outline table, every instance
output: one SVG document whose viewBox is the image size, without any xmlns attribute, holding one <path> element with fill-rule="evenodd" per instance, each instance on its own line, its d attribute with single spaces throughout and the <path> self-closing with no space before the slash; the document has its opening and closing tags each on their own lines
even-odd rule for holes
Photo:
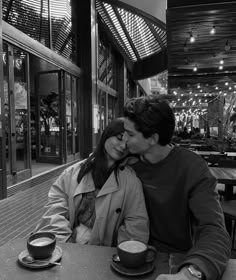
<svg viewBox="0 0 236 280">
<path fill-rule="evenodd" d="M 146 276 L 134 277 L 125 277 L 113 271 L 110 266 L 112 254 L 116 252 L 116 249 L 109 247 L 83 245 L 68 243 L 57 243 L 63 249 L 62 262 L 62 266 L 54 266 L 49 268 L 36 270 L 25 268 L 19 265 L 17 261 L 17 257 L 26 247 L 26 239 L 16 239 L 7 243 L 0 248 L 0 265 L 1 269 L 0 280 L 8 280 L 12 279 L 23 280 L 30 280 L 34 279 L 41 280 L 63 280 L 67 279 L 74 280 L 111 280 L 132 279 L 139 280 L 143 279 L 150 280 L 155 280 L 158 275 L 162 273 L 168 273 L 168 255 L 163 253 L 158 253 L 154 271 Z M 221 280 L 236 280 L 236 259 L 231 259 Z"/>
<path fill-rule="evenodd" d="M 218 151 L 195 151 L 195 153 L 197 153 L 199 155 L 205 157 L 203 156 L 218 155 L 226 155 L 228 157 L 235 158 L 236 156 L 236 152 L 229 152 L 221 153 Z"/>
<path fill-rule="evenodd" d="M 201 156 L 218 155 L 222 154 L 221 153 L 217 151 L 196 151 L 194 152 Z"/>
<path fill-rule="evenodd" d="M 0 247 L 0 268 L 1 266 L 0 280 L 11 280 L 15 279 L 20 280 L 30 280 L 34 279 L 41 280 L 106 280 L 116 280 L 127 279 L 127 278 L 115 272 L 111 269 L 111 256 L 116 252 L 116 248 L 98 246 L 82 245 L 70 243 L 58 243 L 57 245 L 61 247 L 63 251 L 62 260 L 62 266 L 55 266 L 48 268 L 35 270 L 23 267 L 17 262 L 17 257 L 22 251 L 26 249 L 26 239 L 16 239 Z M 167 273 L 169 268 L 168 265 L 168 254 L 158 254 L 158 260 L 155 265 L 155 270 L 146 276 L 138 277 L 130 277 L 128 278 L 137 280 L 141 279 L 148 280 L 155 280 L 160 273 Z"/>
<path fill-rule="evenodd" d="M 217 180 L 220 183 L 225 184 L 225 197 L 224 195 L 225 200 L 229 200 L 233 198 L 233 186 L 236 185 L 236 169 L 232 168 L 220 167 L 209 167 L 212 174 Z"/>
</svg>

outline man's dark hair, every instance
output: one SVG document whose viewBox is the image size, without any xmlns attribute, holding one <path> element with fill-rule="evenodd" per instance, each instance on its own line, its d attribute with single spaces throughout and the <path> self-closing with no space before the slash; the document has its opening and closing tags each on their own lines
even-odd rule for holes
<svg viewBox="0 0 236 280">
<path fill-rule="evenodd" d="M 175 117 L 173 111 L 169 105 L 168 101 L 162 97 L 152 96 L 142 96 L 144 97 L 132 98 L 126 103 L 124 107 L 124 116 L 134 123 L 136 130 L 142 133 L 145 138 L 147 138 L 156 133 L 159 135 L 159 144 L 164 145 L 169 144 L 173 135 L 175 126 Z"/>
</svg>

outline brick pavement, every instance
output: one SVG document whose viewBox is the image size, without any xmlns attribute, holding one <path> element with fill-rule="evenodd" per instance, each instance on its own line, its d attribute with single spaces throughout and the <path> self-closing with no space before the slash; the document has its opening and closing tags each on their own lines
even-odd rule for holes
<svg viewBox="0 0 236 280">
<path fill-rule="evenodd" d="M 0 201 L 0 246 L 4 245 L 7 242 L 15 238 L 22 238 L 27 236 L 32 232 L 43 213 L 43 206 L 47 201 L 47 197 L 48 191 L 52 183 L 55 181 L 56 177 L 53 177 L 48 180 L 40 184 L 25 190 L 19 192 L 7 198 Z"/>
</svg>

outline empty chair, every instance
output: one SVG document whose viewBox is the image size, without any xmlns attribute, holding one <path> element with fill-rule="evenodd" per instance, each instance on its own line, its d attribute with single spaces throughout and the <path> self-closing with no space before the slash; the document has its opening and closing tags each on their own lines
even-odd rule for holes
<svg viewBox="0 0 236 280">
<path fill-rule="evenodd" d="M 235 168 L 236 168 L 236 160 L 228 159 L 223 159 L 221 158 L 218 162 L 218 167 Z M 217 190 L 220 195 L 223 196 L 225 191 L 225 185 L 221 183 L 218 183 L 216 187 Z M 233 192 L 236 197 L 236 186 L 234 186 L 234 188 Z"/>
<path fill-rule="evenodd" d="M 232 243 L 232 249 L 234 249 L 235 236 L 236 226 L 236 200 L 231 200 L 229 201 L 221 201 L 221 204 L 225 218 L 230 224 L 228 224 L 229 225 L 227 228 L 231 237 Z M 227 224 L 227 222 L 226 221 L 226 226 Z"/>
<path fill-rule="evenodd" d="M 218 165 L 221 167 L 236 168 L 236 160 L 224 158 L 225 159 L 221 158 L 218 162 Z"/>
<path fill-rule="evenodd" d="M 236 200 L 232 200 L 226 201 L 223 200 L 222 199 L 221 204 L 225 218 L 227 227 L 232 240 L 232 249 L 234 249 L 235 236 L 236 226 Z M 218 163 L 219 167 L 234 168 L 236 168 L 236 160 L 228 159 L 220 159 Z M 216 187 L 220 195 L 224 194 L 225 187 L 224 184 L 217 184 L 217 187 Z M 236 195 L 236 186 L 234 186 L 234 190 L 233 191 L 235 197 Z"/>
<path fill-rule="evenodd" d="M 211 166 L 219 166 L 219 163 L 221 160 L 225 160 L 227 156 L 226 154 L 210 154 L 207 160 L 210 167 Z"/>
</svg>

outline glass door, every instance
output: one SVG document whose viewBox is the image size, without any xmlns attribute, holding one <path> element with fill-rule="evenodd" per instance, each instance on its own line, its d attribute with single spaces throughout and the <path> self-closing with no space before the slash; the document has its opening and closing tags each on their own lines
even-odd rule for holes
<svg viewBox="0 0 236 280">
<path fill-rule="evenodd" d="M 62 110 L 61 99 L 62 85 L 61 81 L 62 71 L 49 71 L 47 72 L 39 72 L 36 85 L 37 99 L 38 97 L 37 104 L 38 107 L 37 112 L 37 121 L 38 125 L 37 134 L 37 162 L 54 163 L 63 163 L 62 154 Z"/>
<path fill-rule="evenodd" d="M 38 102 L 37 100 L 38 108 L 37 112 L 38 116 L 37 118 L 38 128 L 37 130 L 38 134 L 37 140 L 38 146 L 37 155 L 37 161 L 48 163 L 57 163 L 62 164 L 73 160 L 79 157 L 78 126 L 78 78 L 75 77 L 61 70 L 62 71 L 56 71 L 40 72 L 37 81 L 37 92 Z"/>
<path fill-rule="evenodd" d="M 29 122 L 29 98 L 28 57 L 27 53 L 18 48 L 12 46 L 4 42 L 3 47 L 3 59 L 4 77 L 3 81 L 4 85 L 4 107 L 6 130 L 6 161 L 7 185 L 9 186 L 30 177 L 31 175 L 30 163 L 31 153 L 30 145 Z"/>
</svg>

